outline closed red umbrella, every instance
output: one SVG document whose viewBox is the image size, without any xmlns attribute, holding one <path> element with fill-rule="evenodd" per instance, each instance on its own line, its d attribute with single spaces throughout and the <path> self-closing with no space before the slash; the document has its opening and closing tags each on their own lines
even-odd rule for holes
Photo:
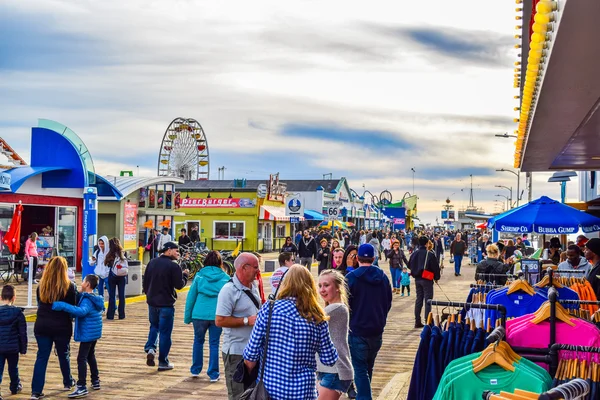
<svg viewBox="0 0 600 400">
<path fill-rule="evenodd" d="M 487 222 L 485 223 L 483 223 L 476 226 L 477 229 L 487 229 Z"/>
<path fill-rule="evenodd" d="M 3 241 L 6 246 L 11 254 L 17 254 L 20 249 L 21 223 L 23 208 L 22 204 L 17 204 L 13 216 L 9 229 L 4 238 Z"/>
</svg>

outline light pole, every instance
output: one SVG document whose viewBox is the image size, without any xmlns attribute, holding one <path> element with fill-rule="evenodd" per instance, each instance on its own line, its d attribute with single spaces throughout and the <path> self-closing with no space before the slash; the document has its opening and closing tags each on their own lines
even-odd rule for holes
<svg viewBox="0 0 600 400">
<path fill-rule="evenodd" d="M 504 197 L 506 199 L 507 205 L 507 210 L 511 209 L 509 208 L 509 204 L 510 200 L 508 196 L 503 195 L 499 194 L 494 195 L 497 197 Z"/>
<path fill-rule="evenodd" d="M 501 185 L 495 185 L 495 187 L 499 188 L 503 188 L 509 190 L 510 194 L 510 201 L 509 199 L 510 208 L 512 208 L 513 200 L 513 198 L 512 187 L 509 187 Z"/>
<path fill-rule="evenodd" d="M 510 135 L 507 133 L 503 133 L 505 134 L 497 134 L 493 135 L 496 137 L 507 138 L 517 138 L 517 135 Z"/>
<path fill-rule="evenodd" d="M 411 168 L 411 170 L 413 174 L 413 195 L 415 192 L 415 174 L 416 172 L 414 168 Z"/>
<path fill-rule="evenodd" d="M 520 170 L 517 170 L 517 172 L 511 170 L 503 169 L 498 169 L 495 171 L 500 172 L 508 172 L 514 174 L 516 177 L 517 175 L 517 196 L 516 203 L 517 207 L 519 206 L 520 202 Z"/>
</svg>

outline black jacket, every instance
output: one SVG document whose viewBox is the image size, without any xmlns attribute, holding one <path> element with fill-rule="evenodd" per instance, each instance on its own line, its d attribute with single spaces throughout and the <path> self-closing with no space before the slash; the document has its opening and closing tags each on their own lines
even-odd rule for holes
<svg viewBox="0 0 600 400">
<path fill-rule="evenodd" d="M 486 250 L 487 246 L 492 244 L 492 242 L 488 240 L 489 241 L 485 242 L 481 241 L 480 243 L 480 247 L 483 257 L 485 257 L 487 256 L 487 252 Z"/>
<path fill-rule="evenodd" d="M 410 258 L 409 263 L 409 268 L 414 279 L 421 279 L 422 274 L 424 269 L 426 260 L 427 260 L 427 270 L 432 272 L 436 281 L 440 279 L 440 269 L 439 264 L 437 258 L 433 252 L 427 250 L 425 246 L 420 246 L 417 250 L 413 252 Z"/>
<path fill-rule="evenodd" d="M 397 254 L 393 249 L 389 251 L 387 256 L 388 258 L 390 268 L 402 268 L 405 264 L 407 267 L 409 262 L 405 255 L 404 251 L 401 249 L 399 249 Z"/>
<path fill-rule="evenodd" d="M 298 253 L 298 249 L 296 245 L 293 243 L 289 244 L 291 245 L 284 244 L 281 248 L 280 253 L 281 253 L 285 252 L 294 254 L 294 255 Z"/>
<path fill-rule="evenodd" d="M 0 353 L 5 354 L 12 354 L 17 353 L 26 354 L 27 348 L 27 332 L 26 321 L 23 312 L 20 308 L 14 306 L 2 305 L 0 308 Z"/>
<path fill-rule="evenodd" d="M 147 304 L 154 307 L 169 307 L 175 304 L 177 297 L 176 289 L 182 289 L 187 283 L 187 275 L 183 274 L 180 266 L 167 256 L 163 255 L 151 260 L 146 268 L 143 278 L 143 290 L 147 297 Z"/>
<path fill-rule="evenodd" d="M 508 279 L 504 277 L 487 277 L 479 274 L 506 274 L 510 268 L 496 258 L 488 258 L 483 260 L 477 264 L 476 269 L 475 280 L 482 279 L 500 285 L 504 285 Z"/>
<path fill-rule="evenodd" d="M 184 235 L 180 236 L 178 240 L 178 244 L 180 247 L 183 246 L 188 246 L 192 243 L 192 239 L 188 235 L 182 236 Z"/>
<path fill-rule="evenodd" d="M 200 239 L 199 232 L 196 230 L 192 230 L 189 235 L 192 242 L 198 242 Z"/>
<path fill-rule="evenodd" d="M 69 313 L 62 311 L 56 311 L 52 310 L 52 303 L 44 303 L 39 300 L 39 286 L 37 292 L 38 308 L 36 321 L 34 325 L 34 331 L 35 335 L 46 336 L 56 336 L 71 337 L 73 329 L 72 324 L 72 318 Z M 71 284 L 65 297 L 58 300 L 73 305 L 77 305 L 77 290 L 75 284 Z"/>
<path fill-rule="evenodd" d="M 322 247 L 318 249 L 317 261 L 319 261 L 318 271 L 321 271 L 325 269 L 329 268 L 329 260 L 330 250 L 329 246 L 324 248 Z"/>
<path fill-rule="evenodd" d="M 436 256 L 439 262 L 444 251 L 444 249 L 442 241 L 439 237 L 437 240 L 433 239 L 434 248 Z"/>
<path fill-rule="evenodd" d="M 594 292 L 595 293 L 597 298 L 600 299 L 600 278 L 597 277 L 600 276 L 600 263 L 597 264 L 591 269 L 587 277 L 587 279 L 590 283 Z"/>
<path fill-rule="evenodd" d="M 318 249 L 317 248 L 317 244 L 314 238 L 311 237 L 307 243 L 305 243 L 306 239 L 303 237 L 300 241 L 298 248 L 299 257 L 304 258 L 308 258 L 315 257 L 316 259 Z"/>
</svg>

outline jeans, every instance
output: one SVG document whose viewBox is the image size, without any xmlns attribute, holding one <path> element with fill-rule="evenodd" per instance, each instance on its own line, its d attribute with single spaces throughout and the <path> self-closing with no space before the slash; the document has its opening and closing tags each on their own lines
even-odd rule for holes
<svg viewBox="0 0 600 400">
<path fill-rule="evenodd" d="M 461 264 L 462 263 L 463 255 L 454 255 L 454 262 L 455 274 L 460 274 Z"/>
<path fill-rule="evenodd" d="M 301 257 L 300 260 L 300 264 L 308 268 L 310 272 L 311 269 L 312 263 L 312 257 Z"/>
<path fill-rule="evenodd" d="M 2 382 L 2 380 L 5 363 L 6 361 L 8 364 L 8 372 L 10 379 L 10 392 L 16 392 L 20 383 L 18 367 L 19 357 L 19 353 L 15 353 L 5 354 L 0 353 L 0 385 Z"/>
<path fill-rule="evenodd" d="M 390 271 L 392 280 L 393 289 L 400 288 L 401 275 L 402 271 L 401 268 L 394 268 L 390 267 Z"/>
<path fill-rule="evenodd" d="M 71 375 L 70 366 L 70 336 L 42 336 L 36 335 L 36 339 L 38 347 L 37 356 L 34 367 L 32 381 L 32 393 L 39 394 L 43 392 L 45 381 L 47 367 L 53 344 L 54 344 L 59 360 L 59 364 L 63 379 L 63 385 L 71 388 L 73 379 Z"/>
<path fill-rule="evenodd" d="M 348 337 L 349 346 L 351 355 L 351 359 L 354 370 L 354 381 L 357 393 L 356 400 L 372 400 L 371 383 L 375 360 L 382 344 L 382 335 L 371 337 L 362 337 L 354 335 L 351 332 Z"/>
<path fill-rule="evenodd" d="M 433 298 L 433 281 L 418 278 L 415 279 L 416 293 L 416 297 L 414 313 L 415 317 L 415 322 L 421 322 L 421 312 L 423 307 L 423 303 L 425 303 L 425 317 L 427 318 L 431 310 L 431 306 L 426 301 Z"/>
<path fill-rule="evenodd" d="M 87 374 L 87 365 L 89 364 L 92 383 L 99 381 L 99 372 L 96 359 L 95 353 L 95 349 L 97 341 L 90 342 L 80 342 L 79 352 L 77 357 L 78 373 L 78 377 L 77 386 L 86 386 Z"/>
<path fill-rule="evenodd" d="M 119 319 L 125 319 L 125 293 L 126 277 L 118 277 L 114 275 L 110 275 L 107 279 L 108 281 L 109 303 L 107 313 L 106 315 L 107 319 L 114 319 L 116 306 L 116 291 L 118 287 L 119 300 L 118 311 L 119 315 Z"/>
<path fill-rule="evenodd" d="M 108 278 L 99 278 L 97 287 L 98 293 L 103 299 L 104 297 L 105 287 L 108 292 Z"/>
<path fill-rule="evenodd" d="M 231 354 L 227 353 L 222 353 L 225 371 L 226 385 L 228 393 L 228 400 L 239 400 L 240 397 L 245 391 L 243 383 L 239 383 L 233 380 L 233 376 L 236 370 L 238 363 L 243 359 L 242 355 Z"/>
<path fill-rule="evenodd" d="M 402 294 L 404 294 L 404 291 L 406 287 L 406 289 L 409 297 L 410 295 L 410 285 L 402 285 L 401 290 Z"/>
<path fill-rule="evenodd" d="M 222 328 L 216 326 L 214 320 L 192 320 L 194 328 L 194 338 L 192 364 L 190 371 L 193 374 L 200 374 L 203 367 L 203 351 L 206 333 L 208 330 L 209 338 L 209 364 L 207 374 L 210 379 L 217 379 L 219 376 L 219 349 L 220 337 L 222 332 Z"/>
<path fill-rule="evenodd" d="M 168 356 L 172 343 L 171 335 L 172 333 L 174 321 L 174 306 L 168 307 L 158 307 L 148 306 L 149 310 L 149 314 L 150 328 L 148 336 L 148 340 L 144 348 L 147 353 L 150 349 L 156 351 L 157 343 L 159 347 L 159 365 L 169 365 Z"/>
</svg>

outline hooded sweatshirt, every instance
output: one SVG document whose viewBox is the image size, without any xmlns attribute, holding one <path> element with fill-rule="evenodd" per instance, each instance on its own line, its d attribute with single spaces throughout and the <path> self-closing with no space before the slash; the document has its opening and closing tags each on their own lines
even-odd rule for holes
<svg viewBox="0 0 600 400">
<path fill-rule="evenodd" d="M 374 337 L 382 334 L 386 324 L 387 316 L 392 304 L 392 295 L 391 286 L 388 278 L 382 270 L 376 266 L 361 266 L 346 275 L 349 291 L 349 305 L 351 314 L 350 319 L 350 330 L 353 335 L 364 337 Z"/>
<path fill-rule="evenodd" d="M 7 354 L 20 353 L 25 354 L 27 350 L 27 330 L 25 317 L 21 308 L 9 305 L 0 305 L 0 353 Z"/>
<path fill-rule="evenodd" d="M 221 268 L 214 266 L 204 266 L 195 276 L 187 296 L 184 317 L 184 323 L 188 324 L 195 320 L 215 320 L 218 295 L 223 286 L 231 279 Z"/>
<path fill-rule="evenodd" d="M 94 254 L 95 259 L 96 258 L 95 262 L 90 259 L 90 265 L 96 265 L 94 272 L 99 278 L 103 279 L 108 277 L 109 269 L 104 263 L 105 258 L 109 251 L 109 240 L 107 236 L 103 236 L 98 240 L 104 242 L 104 251 L 102 251 L 100 247 Z"/>
<path fill-rule="evenodd" d="M 102 312 L 104 309 L 104 301 L 103 297 L 90 293 L 80 293 L 78 296 L 78 305 L 74 306 L 64 302 L 54 302 L 51 308 L 55 311 L 65 311 L 75 317 L 74 340 L 77 342 L 91 342 L 102 338 Z"/>
<path fill-rule="evenodd" d="M 558 265 L 558 269 L 563 270 L 585 271 L 583 274 L 579 273 L 573 273 L 573 274 L 566 272 L 561 272 L 561 276 L 570 277 L 572 276 L 577 277 L 586 277 L 589 273 L 592 268 L 592 266 L 585 257 L 580 257 L 578 265 L 576 266 L 571 265 L 569 260 L 564 261 Z"/>
</svg>

